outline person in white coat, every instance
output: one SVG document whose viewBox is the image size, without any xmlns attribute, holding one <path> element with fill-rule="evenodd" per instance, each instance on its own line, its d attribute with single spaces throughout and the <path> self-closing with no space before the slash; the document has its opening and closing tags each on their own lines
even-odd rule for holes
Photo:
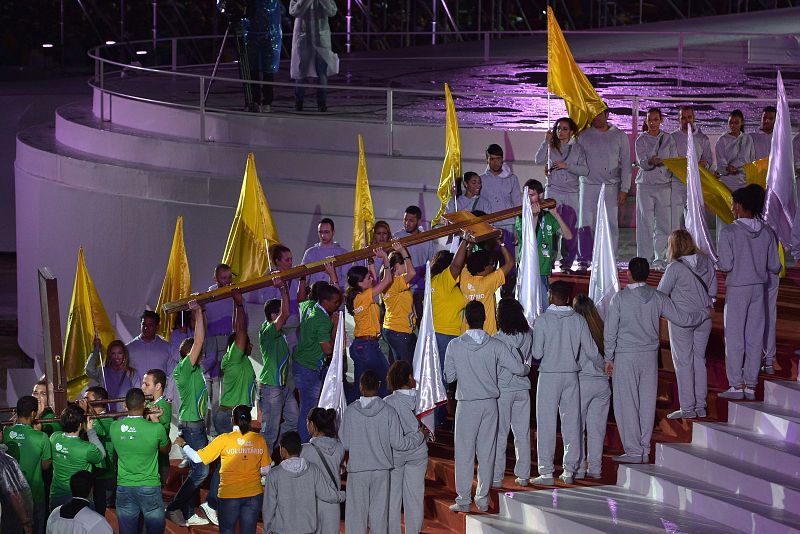
<svg viewBox="0 0 800 534">
<path fill-rule="evenodd" d="M 329 76 L 338 73 L 339 63 L 338 56 L 332 51 L 330 30 L 328 18 L 335 16 L 337 12 L 336 0 L 291 0 L 288 13 L 295 18 L 293 30 L 290 75 L 299 84 L 311 83 L 309 78 L 317 78 L 318 87 L 316 93 L 318 110 L 324 113 L 327 109 L 327 91 L 325 87 Z M 306 87 L 298 86 L 295 90 L 295 110 L 302 111 Z"/>
</svg>

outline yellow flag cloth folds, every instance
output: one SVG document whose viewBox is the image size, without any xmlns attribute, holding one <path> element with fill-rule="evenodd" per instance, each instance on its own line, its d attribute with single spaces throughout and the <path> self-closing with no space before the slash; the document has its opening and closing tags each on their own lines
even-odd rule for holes
<svg viewBox="0 0 800 534">
<path fill-rule="evenodd" d="M 165 303 L 188 297 L 191 291 L 190 273 L 184 244 L 183 231 L 183 219 L 179 216 L 176 223 L 172 246 L 162 287 L 157 301 L 156 310 L 160 317 L 158 334 L 169 342 L 176 319 L 176 314 L 167 313 L 161 308 Z"/>
<path fill-rule="evenodd" d="M 89 380 L 85 374 L 85 367 L 88 357 L 93 349 L 93 341 L 96 332 L 105 348 L 116 338 L 116 334 L 86 267 L 83 248 L 79 249 L 75 280 L 66 330 L 64 357 L 65 370 L 68 382 L 67 391 L 68 399 L 75 399 L 84 388 L 88 386 Z M 101 358 L 105 363 L 105 354 Z"/>
<path fill-rule="evenodd" d="M 593 119 L 607 107 L 580 68 L 576 63 L 552 10 L 549 6 L 547 10 L 548 22 L 548 90 L 564 100 L 569 117 L 576 123 L 579 132 L 588 127 Z"/>
<path fill-rule="evenodd" d="M 432 221 L 432 226 L 438 224 L 446 209 L 447 205 L 451 199 L 456 177 L 460 177 L 462 173 L 460 137 L 455 107 L 449 85 L 445 83 L 446 111 L 446 138 L 445 155 L 437 195 L 441 202 L 440 208 Z"/>
<path fill-rule="evenodd" d="M 733 215 L 731 209 L 731 193 L 723 183 L 721 182 L 707 169 L 699 167 L 704 204 L 724 222 L 727 224 L 733 223 Z M 687 161 L 685 157 L 671 158 L 663 160 L 664 165 L 685 184 L 687 179 Z"/>
<path fill-rule="evenodd" d="M 253 152 L 249 153 L 238 203 L 226 245 L 222 261 L 231 267 L 235 282 L 242 282 L 262 275 L 269 270 L 269 262 L 267 250 L 269 246 L 280 242 L 266 198 L 257 175 Z"/>
<path fill-rule="evenodd" d="M 358 138 L 359 154 L 354 205 L 353 234 L 352 250 L 357 250 L 368 245 L 371 241 L 375 222 L 375 217 L 368 180 L 365 156 L 362 136 L 359 133 Z"/>
<path fill-rule="evenodd" d="M 745 174 L 747 184 L 756 184 L 766 189 L 766 181 L 769 162 L 769 156 L 746 164 L 743 167 Z"/>
</svg>

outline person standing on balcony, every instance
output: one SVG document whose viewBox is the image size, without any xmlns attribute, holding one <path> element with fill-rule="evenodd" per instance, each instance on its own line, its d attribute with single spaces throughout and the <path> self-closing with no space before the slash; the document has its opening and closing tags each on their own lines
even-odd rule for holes
<svg viewBox="0 0 800 534">
<path fill-rule="evenodd" d="M 248 0 L 245 13 L 245 17 L 242 21 L 244 33 L 244 39 L 250 70 L 250 79 L 256 81 L 273 82 L 275 74 L 279 68 L 282 44 L 281 7 L 279 0 Z M 273 98 L 273 86 L 251 84 L 252 100 L 249 105 L 249 111 L 258 112 L 270 112 Z"/>
<path fill-rule="evenodd" d="M 291 0 L 288 13 L 295 18 L 293 32 L 290 71 L 291 78 L 302 84 L 310 83 L 310 78 L 317 78 L 318 87 L 316 92 L 318 111 L 323 112 L 327 111 L 327 92 L 326 88 L 328 76 L 338 74 L 339 62 L 338 56 L 332 50 L 328 18 L 335 16 L 337 12 L 335 0 Z M 302 111 L 306 87 L 298 86 L 295 90 L 295 110 Z"/>
</svg>

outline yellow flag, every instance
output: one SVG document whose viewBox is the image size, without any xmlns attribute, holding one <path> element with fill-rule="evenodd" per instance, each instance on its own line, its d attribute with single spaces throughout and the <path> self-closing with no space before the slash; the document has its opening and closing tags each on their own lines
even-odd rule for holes
<svg viewBox="0 0 800 534">
<path fill-rule="evenodd" d="M 68 384 L 67 393 L 68 399 L 75 399 L 88 384 L 89 380 L 85 374 L 85 367 L 88 357 L 93 349 L 93 341 L 96 332 L 105 348 L 117 337 L 114 330 L 86 267 L 82 246 L 79 251 L 74 285 L 66 331 L 64 355 L 64 363 Z M 101 356 L 105 362 L 105 355 Z"/>
<path fill-rule="evenodd" d="M 180 215 L 177 219 L 172 246 L 162 287 L 157 301 L 156 310 L 160 318 L 158 335 L 169 341 L 176 319 L 176 314 L 163 312 L 162 307 L 165 303 L 188 297 L 191 291 L 190 273 L 184 244 L 183 231 L 183 221 Z"/>
<path fill-rule="evenodd" d="M 446 112 L 446 140 L 445 155 L 437 195 L 441 202 L 441 206 L 431 223 L 434 227 L 441 219 L 452 196 L 452 192 L 456 177 L 462 176 L 461 156 L 460 137 L 455 107 L 449 85 L 445 82 Z"/>
<path fill-rule="evenodd" d="M 375 217 L 368 180 L 362 135 L 358 135 L 359 154 L 354 205 L 353 236 L 352 250 L 357 250 L 368 245 L 371 241 L 375 222 Z"/>
<path fill-rule="evenodd" d="M 746 164 L 743 167 L 746 178 L 746 184 L 756 184 L 766 189 L 766 179 L 769 163 L 769 156 Z"/>
<path fill-rule="evenodd" d="M 269 207 L 257 175 L 253 152 L 249 153 L 238 204 L 225 248 L 222 262 L 231 267 L 235 282 L 242 282 L 262 275 L 269 270 L 268 247 L 279 242 L 278 236 Z"/>
<path fill-rule="evenodd" d="M 733 215 L 731 209 L 731 203 L 732 197 L 731 193 L 725 185 L 713 174 L 707 169 L 701 166 L 699 169 L 700 173 L 700 178 L 704 201 L 705 205 L 725 223 L 729 224 L 733 222 Z M 685 185 L 687 180 L 687 161 L 685 157 L 671 158 L 662 160 L 665 167 L 680 179 Z"/>
<path fill-rule="evenodd" d="M 552 9 L 548 6 L 547 10 L 548 20 L 548 91 L 564 99 L 568 115 L 576 124 L 579 132 L 588 127 L 593 119 L 607 107 L 604 103 L 580 68 L 576 63 L 553 13 Z"/>
</svg>

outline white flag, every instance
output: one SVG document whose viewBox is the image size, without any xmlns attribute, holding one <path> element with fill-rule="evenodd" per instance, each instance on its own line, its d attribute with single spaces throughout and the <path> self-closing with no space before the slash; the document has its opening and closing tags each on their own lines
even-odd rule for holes
<svg viewBox="0 0 800 534">
<path fill-rule="evenodd" d="M 523 307 L 528 324 L 532 327 L 535 320 L 543 311 L 544 291 L 540 275 L 538 245 L 536 234 L 536 224 L 528 194 L 528 190 L 526 186 L 523 191 L 522 214 L 522 244 L 520 248 L 520 258 L 516 291 L 517 299 Z"/>
<path fill-rule="evenodd" d="M 605 203 L 605 183 L 601 188 L 598 202 L 595 234 L 594 241 L 594 251 L 589 286 L 589 296 L 595 304 L 600 316 L 604 318 L 605 312 L 613 296 L 620 291 L 620 287 L 607 211 Z"/>
<path fill-rule="evenodd" d="M 696 152 L 693 137 L 693 125 L 689 124 L 687 131 L 687 200 L 686 229 L 692 236 L 697 248 L 716 263 L 717 257 L 713 241 L 711 238 L 705 218 L 705 207 Z"/>
<path fill-rule="evenodd" d="M 426 273 L 422 319 L 419 326 L 419 334 L 413 359 L 414 365 L 414 377 L 417 383 L 416 413 L 418 418 L 430 431 L 432 436 L 435 430 L 434 417 L 435 408 L 447 402 L 447 396 L 443 379 L 432 315 L 430 260 L 426 265 Z"/>
<path fill-rule="evenodd" d="M 339 311 L 339 318 L 335 340 L 333 353 L 331 362 L 322 385 L 318 407 L 328 409 L 334 409 L 337 413 L 337 426 L 341 422 L 341 418 L 347 405 L 344 390 L 344 376 L 346 368 L 346 358 L 344 348 L 346 343 L 344 327 L 345 323 L 343 312 Z"/>
<path fill-rule="evenodd" d="M 792 228 L 797 209 L 797 202 L 796 183 L 794 177 L 794 163 L 789 110 L 785 90 L 780 71 L 777 73 L 777 112 L 771 142 L 771 148 L 766 183 L 765 220 L 775 232 L 779 240 L 786 250 L 792 250 Z"/>
</svg>

